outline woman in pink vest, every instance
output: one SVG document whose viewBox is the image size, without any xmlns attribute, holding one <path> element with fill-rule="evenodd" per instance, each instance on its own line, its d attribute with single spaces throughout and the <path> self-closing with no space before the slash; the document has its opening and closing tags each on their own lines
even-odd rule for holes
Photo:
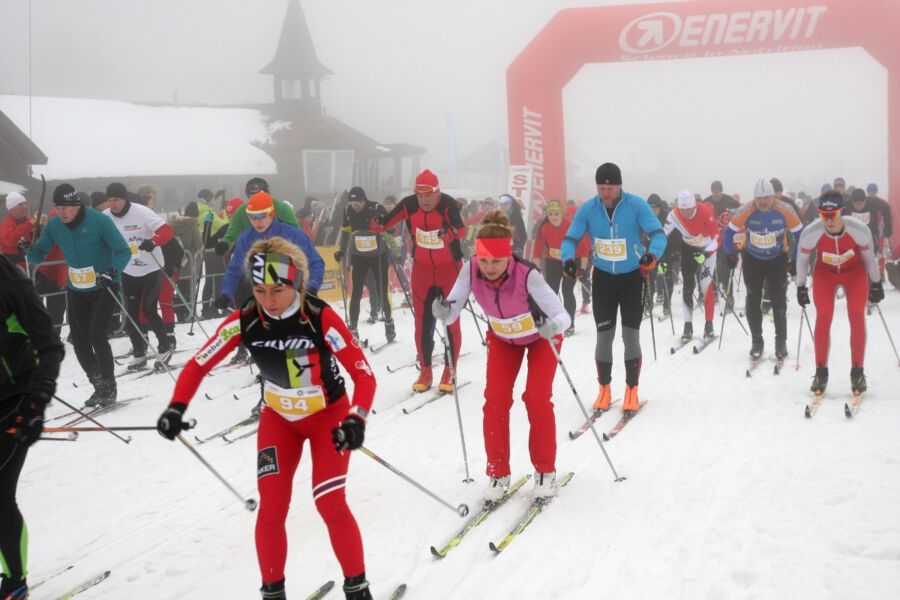
<svg viewBox="0 0 900 600">
<path fill-rule="evenodd" d="M 551 339 L 558 351 L 562 342 L 561 334 L 571 325 L 571 319 L 556 295 L 544 280 L 537 267 L 512 253 L 512 229 L 507 216 L 501 211 L 492 211 L 486 215 L 476 238 L 476 255 L 462 268 L 448 298 L 433 301 L 433 314 L 447 324 L 457 321 L 471 291 L 486 314 L 491 326 L 487 334 L 487 368 L 483 427 L 487 460 L 486 473 L 490 480 L 484 499 L 489 503 L 498 501 L 510 486 L 509 412 L 513 402 L 513 387 L 527 349 L 528 372 L 525 391 L 522 396 L 530 422 L 529 449 L 535 472 L 535 496 L 549 497 L 555 493 L 556 426 L 552 400 L 552 384 L 556 369 L 556 359 L 549 344 Z"/>
</svg>

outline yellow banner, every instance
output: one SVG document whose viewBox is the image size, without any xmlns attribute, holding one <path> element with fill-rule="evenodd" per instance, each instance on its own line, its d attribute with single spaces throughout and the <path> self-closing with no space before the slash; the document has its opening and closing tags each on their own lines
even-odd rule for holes
<svg viewBox="0 0 900 600">
<path fill-rule="evenodd" d="M 317 246 L 316 249 L 322 258 L 325 264 L 323 282 L 318 294 L 319 297 L 331 304 L 342 301 L 342 294 L 338 277 L 340 270 L 340 265 L 334 258 L 334 253 L 339 250 L 339 246 L 336 245 L 332 246 Z"/>
</svg>

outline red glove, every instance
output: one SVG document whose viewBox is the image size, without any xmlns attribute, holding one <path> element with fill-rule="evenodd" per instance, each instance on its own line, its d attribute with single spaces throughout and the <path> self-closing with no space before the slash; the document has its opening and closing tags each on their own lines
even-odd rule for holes
<svg viewBox="0 0 900 600">
<path fill-rule="evenodd" d="M 448 227 L 441 237 L 444 242 L 445 246 L 449 247 L 451 243 L 457 239 L 457 235 L 455 230 L 449 227 Z"/>
<path fill-rule="evenodd" d="M 369 225 L 370 230 L 376 233 L 381 233 L 385 231 L 385 228 L 379 216 L 374 216 Z"/>
<path fill-rule="evenodd" d="M 656 268 L 657 262 L 657 257 L 651 253 L 647 253 L 640 257 L 639 262 L 639 266 L 642 275 L 646 280 L 648 272 Z"/>
</svg>

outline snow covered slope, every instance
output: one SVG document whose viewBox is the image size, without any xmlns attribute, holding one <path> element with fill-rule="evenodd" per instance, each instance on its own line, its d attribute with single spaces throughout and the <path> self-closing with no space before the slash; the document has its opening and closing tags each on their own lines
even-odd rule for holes
<svg viewBox="0 0 900 600">
<path fill-rule="evenodd" d="M 765 362 L 750 380 L 745 377 L 749 339 L 729 316 L 721 352 L 713 345 L 695 357 L 688 348 L 670 356 L 675 339 L 668 323 L 655 323 L 658 360 L 654 361 L 648 320 L 642 326 L 644 357 L 640 394 L 651 402 L 607 447 L 616 469 L 628 479 L 618 484 L 590 433 L 572 442 L 566 433 L 582 423 L 581 413 L 561 372 L 554 383 L 558 441 L 557 471 L 575 471 L 574 479 L 518 539 L 496 557 L 487 546 L 502 539 L 529 501 L 531 484 L 439 561 L 429 554 L 430 545 L 443 545 L 464 520 L 359 452 L 353 457 L 347 493 L 365 542 L 368 576 L 376 598 L 385 598 L 396 585 L 406 581 L 411 599 L 634 598 L 896 598 L 900 587 L 900 443 L 900 371 L 877 313 L 868 317 L 867 371 L 870 390 L 857 417 L 849 421 L 843 414 L 843 402 L 849 398 L 849 333 L 842 299 L 838 301 L 833 329 L 830 393 L 812 421 L 802 417 L 814 368 L 812 342 L 804 329 L 799 372 L 794 369 L 800 311 L 790 288 L 788 320 L 790 357 L 783 373 L 775 377 Z M 253 541 L 254 518 L 180 443 L 170 443 L 152 431 L 136 433 L 128 446 L 105 433 L 83 433 L 77 442 L 40 442 L 31 450 L 20 483 L 18 500 L 29 527 L 31 581 L 70 565 L 75 568 L 34 591 L 35 600 L 51 598 L 98 571 L 112 570 L 110 578 L 78 598 L 116 599 L 256 599 L 260 582 Z M 467 485 L 452 395 L 408 416 L 401 412 L 415 369 L 389 374 L 386 369 L 415 359 L 410 311 L 396 310 L 399 343 L 369 358 L 380 381 L 366 439 L 368 448 L 454 505 L 464 502 L 476 508 L 485 480 L 481 417 L 485 359 L 471 315 L 463 314 L 464 337 L 459 379 L 473 381 L 459 392 L 472 483 Z M 343 580 L 311 498 L 309 460 L 304 455 L 295 480 L 295 495 L 288 521 L 287 591 L 291 599 L 303 598 L 328 579 Z M 206 379 L 188 411 L 201 437 L 245 417 L 258 397 L 248 368 L 223 370 Z M 174 383 L 164 374 L 119 383 L 119 397 L 149 395 L 100 419 L 107 425 L 152 425 L 167 402 Z M 246 497 L 255 497 L 255 436 L 229 444 L 216 439 L 197 448 Z M 592 316 L 576 317 L 577 335 L 564 341 L 562 356 L 583 401 L 589 406 L 596 393 Z M 527 417 L 518 399 L 511 414 L 513 475 L 532 473 L 527 447 Z M 90 392 L 69 345 L 57 395 L 79 406 Z M 900 295 L 892 288 L 881 306 L 895 340 L 900 341 Z M 620 342 L 616 342 L 613 393 L 620 397 L 625 386 Z M 198 348 L 204 337 L 178 325 L 179 348 Z M 383 326 L 362 324 L 360 336 L 382 344 Z M 767 352 L 774 350 L 774 326 L 764 318 Z M 613 412 L 597 421 L 607 431 L 619 416 Z M 128 351 L 127 338 L 113 340 L 116 355 Z M 65 408 L 54 402 L 47 416 L 61 414 Z M 695 330 L 701 330 L 702 318 L 695 311 Z M 327 597 L 342 598 L 338 588 Z"/>
</svg>

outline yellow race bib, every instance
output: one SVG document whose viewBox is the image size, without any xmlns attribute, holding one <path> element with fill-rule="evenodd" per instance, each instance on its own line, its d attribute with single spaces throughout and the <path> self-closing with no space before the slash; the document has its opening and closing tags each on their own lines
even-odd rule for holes
<svg viewBox="0 0 900 600">
<path fill-rule="evenodd" d="M 855 250 L 850 249 L 841 254 L 838 254 L 823 252 L 822 257 L 824 263 L 834 266 L 839 266 L 844 264 L 850 260 L 855 256 Z"/>
<path fill-rule="evenodd" d="M 425 231 L 417 228 L 416 231 L 416 242 L 418 246 L 432 250 L 444 248 L 444 244 L 443 240 L 440 236 L 440 230 Z"/>
<path fill-rule="evenodd" d="M 354 241 L 357 251 L 362 252 L 370 252 L 377 249 L 377 240 L 375 236 L 358 236 L 360 235 L 354 237 Z"/>
<path fill-rule="evenodd" d="M 92 266 L 81 268 L 68 267 L 68 271 L 69 279 L 75 289 L 90 289 L 96 286 L 96 275 Z"/>
<path fill-rule="evenodd" d="M 557 260 L 561 260 L 561 249 L 559 249 L 549 248 L 549 257 L 553 258 Z"/>
<path fill-rule="evenodd" d="M 626 240 L 622 238 L 605 239 L 601 238 L 594 238 L 594 249 L 598 257 L 602 259 L 614 262 L 623 261 L 627 259 L 627 253 Z"/>
<path fill-rule="evenodd" d="M 532 315 L 529 313 L 524 314 L 509 318 L 489 317 L 490 324 L 493 331 L 499 336 L 508 339 L 516 339 L 528 336 L 536 332 L 535 324 Z"/>
<path fill-rule="evenodd" d="M 752 246 L 762 249 L 774 248 L 777 242 L 775 233 L 758 234 L 750 231 L 750 242 Z"/>
<path fill-rule="evenodd" d="M 264 396 L 266 404 L 274 410 L 284 415 L 303 418 L 313 414 L 325 408 L 327 402 L 321 386 L 311 386 L 288 389 L 282 388 L 271 382 L 267 381 L 264 387 Z"/>
</svg>

